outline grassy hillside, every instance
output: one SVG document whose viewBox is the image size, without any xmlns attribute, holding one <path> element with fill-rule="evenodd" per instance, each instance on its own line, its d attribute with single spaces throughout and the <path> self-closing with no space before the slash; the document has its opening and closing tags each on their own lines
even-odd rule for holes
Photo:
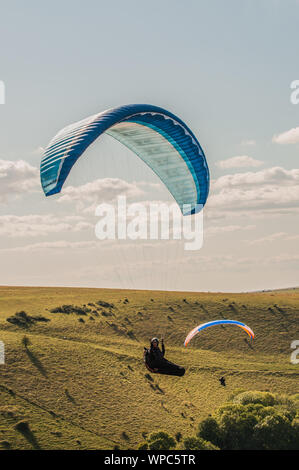
<svg viewBox="0 0 299 470">
<path fill-rule="evenodd" d="M 121 448 L 134 448 L 143 440 L 142 433 L 163 429 L 173 434 L 179 431 L 185 436 L 192 435 L 200 419 L 204 418 L 216 407 L 227 400 L 232 391 L 241 388 L 245 390 L 263 390 L 291 394 L 299 393 L 299 367 L 290 363 L 290 343 L 299 338 L 299 290 L 292 290 L 245 294 L 179 293 L 91 289 L 0 287 L 0 338 L 6 345 L 6 365 L 0 365 L 0 448 L 37 449 L 108 449 L 117 445 Z M 164 334 L 167 358 L 187 368 L 184 378 L 149 375 L 142 362 L 143 346 L 148 344 L 149 337 Z M 228 326 L 208 329 L 192 340 L 188 348 L 183 349 L 183 342 L 188 331 L 199 323 L 220 318 L 229 318 L 243 321 L 255 331 L 256 339 L 252 344 L 240 329 Z M 11 323 L 6 320 L 23 310 L 30 317 L 27 324 Z M 81 307 L 76 313 L 51 313 L 63 304 Z M 30 429 L 25 431 L 15 424 L 21 421 L 28 422 Z M 228 386 L 222 387 L 218 380 L 224 374 Z M 25 335 L 31 341 L 27 348 L 21 343 Z"/>
</svg>

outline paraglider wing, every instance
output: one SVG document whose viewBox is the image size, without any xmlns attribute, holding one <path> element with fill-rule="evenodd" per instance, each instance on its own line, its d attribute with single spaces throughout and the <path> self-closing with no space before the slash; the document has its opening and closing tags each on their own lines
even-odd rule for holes
<svg viewBox="0 0 299 470">
<path fill-rule="evenodd" d="M 185 340 L 184 345 L 186 347 L 193 337 L 199 332 L 209 327 L 226 324 L 230 325 L 234 325 L 239 327 L 243 329 L 249 336 L 252 340 L 254 338 L 254 334 L 252 330 L 245 324 L 241 322 L 233 320 L 227 320 L 224 319 L 220 320 L 216 320 L 201 324 L 190 331 Z"/>
<path fill-rule="evenodd" d="M 184 215 L 197 213 L 206 202 L 208 196 L 210 179 L 208 167 L 204 153 L 196 137 L 183 121 L 171 113 L 157 106 L 138 104 L 132 104 L 107 110 L 66 127 L 59 132 L 51 141 L 46 149 L 40 165 L 41 182 L 45 195 L 49 196 L 60 192 L 66 179 L 74 164 L 87 148 L 92 143 L 102 134 L 106 133 L 122 143 L 140 157 L 158 176 L 166 186 L 175 199 Z M 189 212 L 182 207 L 187 203 L 190 207 Z"/>
</svg>

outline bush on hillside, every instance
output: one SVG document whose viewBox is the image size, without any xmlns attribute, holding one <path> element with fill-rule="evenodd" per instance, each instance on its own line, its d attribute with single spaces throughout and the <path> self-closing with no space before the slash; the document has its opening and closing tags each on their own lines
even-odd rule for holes
<svg viewBox="0 0 299 470">
<path fill-rule="evenodd" d="M 20 432 L 23 433 L 28 433 L 30 431 L 30 427 L 28 422 L 26 421 L 20 421 L 15 425 L 15 429 Z"/>
<path fill-rule="evenodd" d="M 280 396 L 265 392 L 251 391 L 253 392 L 243 392 L 233 398 L 233 402 L 228 403 L 222 406 L 210 417 L 202 421 L 199 425 L 197 436 L 213 444 L 223 450 L 231 449 L 236 450 L 299 450 L 299 419 L 298 404 L 289 397 Z"/>
<path fill-rule="evenodd" d="M 79 315 L 86 315 L 91 312 L 91 309 L 87 307 L 81 307 L 74 305 L 61 305 L 63 306 L 56 307 L 50 310 L 51 313 L 56 313 L 71 314 L 73 313 Z"/>
<path fill-rule="evenodd" d="M 211 443 L 205 440 L 200 437 L 189 437 L 184 440 L 184 449 L 189 450 L 219 450 L 219 448 Z"/>
<path fill-rule="evenodd" d="M 176 445 L 175 439 L 165 432 L 163 431 L 158 431 L 160 432 L 155 432 L 151 434 L 150 435 L 147 439 L 146 442 L 141 443 L 138 447 L 138 450 L 168 450 L 173 449 L 177 446 Z"/>
<path fill-rule="evenodd" d="M 28 315 L 25 311 L 19 311 L 21 312 L 17 312 L 12 316 L 7 318 L 7 322 L 19 326 L 17 327 L 27 328 L 32 325 L 36 322 L 48 322 L 51 320 L 41 315 L 32 316 Z"/>
<path fill-rule="evenodd" d="M 22 343 L 25 348 L 26 350 L 30 344 L 31 344 L 30 339 L 26 336 L 25 335 L 22 339 Z"/>
<path fill-rule="evenodd" d="M 112 308 L 112 309 L 114 308 L 114 304 L 110 303 L 100 300 L 96 302 L 97 304 L 98 305 L 104 308 Z"/>
</svg>

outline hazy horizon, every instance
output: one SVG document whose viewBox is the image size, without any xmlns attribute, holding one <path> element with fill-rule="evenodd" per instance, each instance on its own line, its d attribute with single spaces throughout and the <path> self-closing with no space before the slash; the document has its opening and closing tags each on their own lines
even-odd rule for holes
<svg viewBox="0 0 299 470">
<path fill-rule="evenodd" d="M 214 0 L 210 2 L 190 0 L 187 5 L 177 0 L 147 3 L 135 0 L 108 2 L 92 0 L 86 2 L 53 0 L 49 5 L 30 0 L 26 4 L 3 1 L 1 5 L 2 26 L 1 30 L 0 79 L 5 85 L 5 104 L 0 104 L 1 137 L 0 142 L 0 281 L 2 285 L 146 289 L 200 292 L 248 292 L 289 288 L 299 285 L 298 217 L 299 211 L 299 106 L 291 103 L 291 83 L 299 78 L 297 62 L 299 43 L 299 1 L 266 0 L 246 2 Z M 61 194 L 44 198 L 39 179 L 39 164 L 45 148 L 56 133 L 69 124 L 106 109 L 129 103 L 148 103 L 163 107 L 177 115 L 191 128 L 205 151 L 211 175 L 211 190 L 204 212 L 204 244 L 200 251 L 184 252 L 181 242 L 167 241 L 128 243 L 100 242 L 95 235 L 95 206 L 102 202 L 115 203 L 118 194 L 125 195 L 130 202 L 173 201 L 171 195 L 152 171 L 124 146 L 105 135 L 93 144 L 76 164 Z"/>
</svg>

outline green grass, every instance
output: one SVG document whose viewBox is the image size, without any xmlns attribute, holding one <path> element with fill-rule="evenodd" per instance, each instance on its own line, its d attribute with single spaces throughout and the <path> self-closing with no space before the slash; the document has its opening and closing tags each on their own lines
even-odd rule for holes
<svg viewBox="0 0 299 470">
<path fill-rule="evenodd" d="M 134 448 L 144 440 L 141 433 L 163 429 L 173 435 L 179 431 L 186 437 L 194 434 L 199 421 L 228 399 L 233 391 L 240 388 L 247 390 L 265 390 L 293 395 L 299 392 L 299 367 L 290 363 L 291 342 L 299 338 L 299 290 L 291 290 L 244 294 L 156 292 L 96 289 L 0 287 L 0 338 L 6 345 L 6 364 L 0 366 L 0 448 L 25 449 L 110 449 L 117 445 L 122 449 Z M 161 334 L 165 337 L 167 358 L 187 368 L 184 378 L 153 375 L 149 378 L 142 362 L 143 346 L 148 344 L 149 338 Z M 252 344 L 241 329 L 227 326 L 208 329 L 193 339 L 188 348 L 183 348 L 183 342 L 190 329 L 202 322 L 220 318 L 229 318 L 243 321 L 254 330 L 256 338 Z M 35 322 L 26 328 L 9 323 L 5 320 L 21 310 L 32 316 L 41 315 L 51 322 Z M 85 315 L 56 313 L 49 311 L 62 305 L 86 306 L 92 310 Z M 27 433 L 19 432 L 14 426 L 20 421 L 27 421 L 31 430 Z M 114 308 L 87 305 L 99 301 L 114 303 Z M 228 386 L 222 387 L 218 380 L 224 374 Z M 23 336 L 29 337 L 30 343 L 27 349 L 22 343 Z"/>
</svg>

